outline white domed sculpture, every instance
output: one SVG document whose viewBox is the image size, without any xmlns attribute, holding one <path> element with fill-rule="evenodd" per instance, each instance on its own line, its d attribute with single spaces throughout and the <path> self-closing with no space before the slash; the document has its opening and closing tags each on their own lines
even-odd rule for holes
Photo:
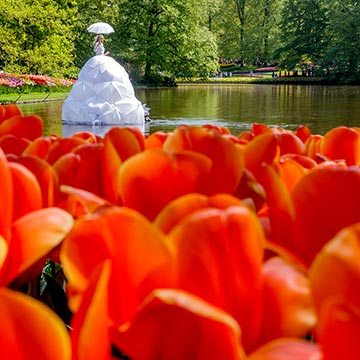
<svg viewBox="0 0 360 360">
<path fill-rule="evenodd" d="M 144 126 L 145 118 L 145 112 L 143 104 L 135 97 L 134 89 L 129 79 L 128 72 L 116 61 L 112 57 L 104 55 L 96 55 L 88 60 L 80 72 L 77 80 L 68 96 L 64 102 L 62 108 L 62 122 L 68 124 L 114 125 L 126 126 L 129 125 Z"/>
</svg>

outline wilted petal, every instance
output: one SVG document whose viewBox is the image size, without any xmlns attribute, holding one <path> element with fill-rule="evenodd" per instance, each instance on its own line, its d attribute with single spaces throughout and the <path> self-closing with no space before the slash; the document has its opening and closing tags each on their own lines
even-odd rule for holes
<svg viewBox="0 0 360 360">
<path fill-rule="evenodd" d="M 241 345 L 240 329 L 235 320 L 228 314 L 197 297 L 188 293 L 177 290 L 167 289 L 158 289 L 152 294 L 130 323 L 120 329 L 119 333 L 114 333 L 115 345 L 123 352 L 131 358 L 139 360 L 182 360 L 186 359 L 209 360 L 241 360 L 246 358 Z"/>
<path fill-rule="evenodd" d="M 148 219 L 153 220 L 163 208 L 163 207 L 176 198 L 188 193 L 198 192 L 207 176 L 212 162 L 204 155 L 189 151 L 178 153 L 168 153 L 160 149 L 149 149 L 130 158 L 121 165 L 118 180 L 118 187 L 120 195 L 124 205 L 134 209 L 145 215 Z"/>
<path fill-rule="evenodd" d="M 285 338 L 270 342 L 260 348 L 250 355 L 247 359 L 250 360 L 321 360 L 325 359 L 320 348 L 317 344 L 308 342 L 303 340 L 290 338 Z M 337 359 L 346 359 L 341 357 Z"/>
<path fill-rule="evenodd" d="M 8 359 L 25 360 L 33 357 L 37 359 L 50 360 L 71 360 L 71 351 L 70 340 L 66 329 L 62 321 L 45 305 L 27 295 L 4 288 L 0 288 L 0 314 L 1 322 L 0 353 L 2 359 Z"/>
<path fill-rule="evenodd" d="M 265 262 L 263 267 L 264 283 L 264 310 L 263 333 L 263 341 L 267 342 L 274 339 L 284 337 L 297 337 L 301 338 L 311 331 L 316 322 L 316 317 L 312 301 L 309 281 L 307 277 L 279 257 L 274 257 Z"/>
<path fill-rule="evenodd" d="M 224 210 L 216 209 L 208 209 L 198 210 L 178 224 L 169 234 L 169 238 L 175 245 L 177 257 L 178 287 L 201 297 L 212 304 L 225 310 L 238 321 L 243 332 L 243 344 L 246 351 L 252 349 L 259 339 L 262 319 L 262 272 L 261 268 L 263 258 L 264 236 L 260 225 L 254 213 L 244 206 L 233 206 Z"/>
</svg>

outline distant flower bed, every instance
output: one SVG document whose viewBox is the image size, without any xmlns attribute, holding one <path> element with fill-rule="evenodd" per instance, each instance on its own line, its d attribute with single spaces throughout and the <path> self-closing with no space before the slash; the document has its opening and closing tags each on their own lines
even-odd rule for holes
<svg viewBox="0 0 360 360">
<path fill-rule="evenodd" d="M 66 89 L 74 84 L 76 80 L 72 79 L 56 78 L 50 76 L 40 75 L 22 74 L 20 75 L 2 72 L 0 72 L 0 93 L 22 92 L 41 91 L 49 91 L 50 88 L 55 89 L 60 92 L 62 89 Z"/>
</svg>

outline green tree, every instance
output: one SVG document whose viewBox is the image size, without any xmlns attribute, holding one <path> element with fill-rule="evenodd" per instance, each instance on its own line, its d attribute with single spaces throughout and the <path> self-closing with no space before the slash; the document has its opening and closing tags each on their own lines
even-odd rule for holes
<svg viewBox="0 0 360 360">
<path fill-rule="evenodd" d="M 30 0 L 1 0 L 0 5 L 0 65 L 3 70 L 16 73 L 25 73 L 40 74 L 58 76 L 66 75 L 73 76 L 75 69 L 73 66 L 73 53 L 74 49 L 73 45 L 74 35 L 72 31 L 72 25 L 74 18 L 74 5 L 72 1 L 62 1 L 40 0 L 35 2 Z"/>
<path fill-rule="evenodd" d="M 360 3 L 356 1 L 341 0 L 343 1 L 332 1 L 331 11 L 329 11 L 329 32 L 328 30 L 329 41 L 323 57 L 321 63 L 324 68 L 329 70 L 330 75 L 341 80 L 356 81 L 360 80 Z"/>
<path fill-rule="evenodd" d="M 116 25 L 117 34 L 113 41 L 113 45 L 117 44 L 117 53 L 121 55 L 122 60 L 136 65 L 139 72 L 143 72 L 148 79 L 160 74 L 167 75 L 199 76 L 206 77 L 217 72 L 218 56 L 215 38 L 206 25 L 206 0 L 194 2 L 190 0 L 127 0 L 120 5 L 120 17 Z"/>
<path fill-rule="evenodd" d="M 285 0 L 281 14 L 280 27 L 280 44 L 275 53 L 275 57 L 279 58 L 283 66 L 289 70 L 293 69 L 298 63 L 313 63 L 318 64 L 322 58 L 328 42 L 327 28 L 328 30 L 327 8 L 324 0 Z"/>
</svg>

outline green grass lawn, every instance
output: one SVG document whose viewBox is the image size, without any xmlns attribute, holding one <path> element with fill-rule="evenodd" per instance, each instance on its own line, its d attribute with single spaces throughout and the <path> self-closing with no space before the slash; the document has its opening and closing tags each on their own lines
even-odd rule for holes
<svg viewBox="0 0 360 360">
<path fill-rule="evenodd" d="M 36 102 L 41 101 L 45 101 L 57 99 L 64 99 L 68 96 L 68 92 L 58 92 L 50 93 L 52 92 L 48 93 L 39 93 L 17 94 L 0 94 L 0 104 L 13 103 L 29 102 L 36 101 Z"/>
</svg>

